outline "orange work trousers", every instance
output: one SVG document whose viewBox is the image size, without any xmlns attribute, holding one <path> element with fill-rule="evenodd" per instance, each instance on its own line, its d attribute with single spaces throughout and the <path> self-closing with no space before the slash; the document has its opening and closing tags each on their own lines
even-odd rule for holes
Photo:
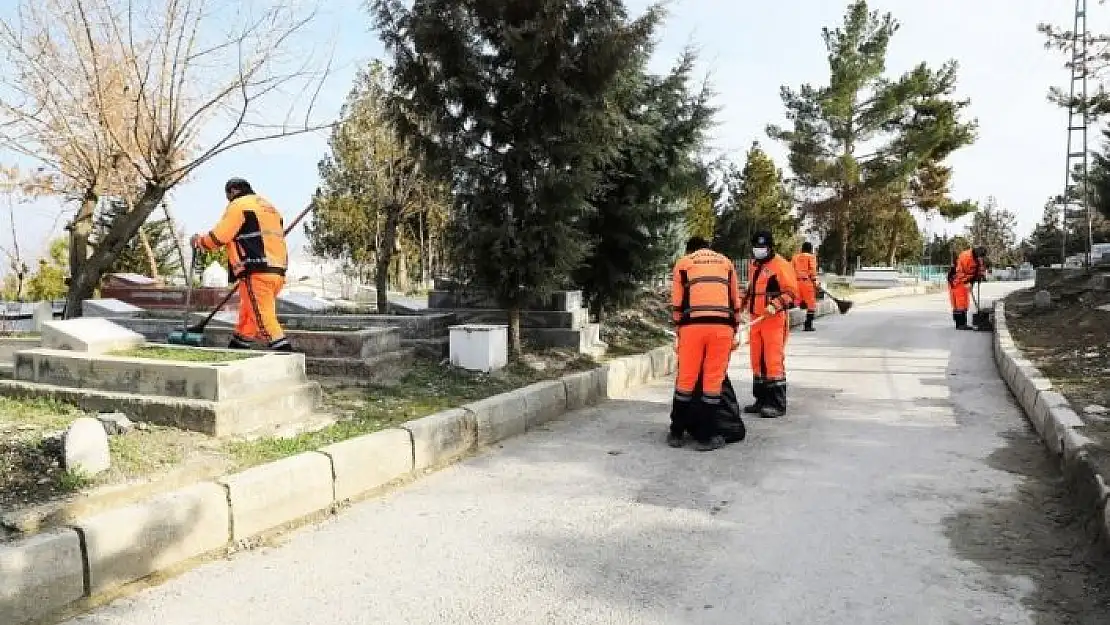
<svg viewBox="0 0 1110 625">
<path fill-rule="evenodd" d="M 260 341 L 271 345 L 284 339 L 284 331 L 278 320 L 276 308 L 276 299 L 285 284 L 284 277 L 276 274 L 256 273 L 241 277 L 238 282 L 239 306 L 238 320 L 235 329 L 235 337 L 244 341 Z"/>
<path fill-rule="evenodd" d="M 966 313 L 970 305 L 970 286 L 967 284 L 949 284 L 949 290 L 950 302 L 954 313 Z"/>
<path fill-rule="evenodd" d="M 802 309 L 811 312 L 816 312 L 817 308 L 817 291 L 816 284 L 812 281 L 808 279 L 799 279 L 798 284 L 800 300 L 799 304 Z"/>
<path fill-rule="evenodd" d="M 786 377 L 785 358 L 786 345 L 789 333 L 789 314 L 784 311 L 763 319 L 751 326 L 749 338 L 749 348 L 752 374 L 754 381 L 768 383 L 784 381 Z"/>
<path fill-rule="evenodd" d="M 694 391 L 700 374 L 702 380 L 702 396 L 709 398 L 720 396 L 734 342 L 734 330 L 730 325 L 720 324 L 691 324 L 678 328 L 678 369 L 676 379 L 676 394 L 691 395 Z"/>
</svg>

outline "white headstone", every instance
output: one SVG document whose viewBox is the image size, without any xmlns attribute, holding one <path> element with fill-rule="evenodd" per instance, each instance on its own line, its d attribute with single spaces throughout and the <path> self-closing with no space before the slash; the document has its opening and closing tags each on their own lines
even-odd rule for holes
<svg viewBox="0 0 1110 625">
<path fill-rule="evenodd" d="M 201 281 L 203 287 L 227 288 L 229 283 L 226 269 L 216 262 L 213 262 L 202 271 Z"/>
<path fill-rule="evenodd" d="M 508 325 L 499 325 L 470 324 L 466 325 L 451 326 L 449 342 L 451 364 L 464 369 L 488 373 L 502 369 L 508 364 L 508 344 L 507 335 Z"/>
<path fill-rule="evenodd" d="M 87 417 L 82 417 L 74 421 L 69 427 L 64 436 L 63 449 L 64 466 L 67 471 L 76 471 L 86 476 L 94 476 L 110 468 L 111 464 L 108 436 L 104 427 L 98 419 Z"/>
<path fill-rule="evenodd" d="M 334 310 L 334 306 L 331 302 L 307 293 L 286 292 L 279 295 L 277 299 L 277 312 L 287 314 L 305 314 L 326 313 Z"/>
<path fill-rule="evenodd" d="M 142 335 L 102 318 L 80 318 L 43 323 L 41 344 L 43 348 L 67 350 L 97 354 L 140 346 L 146 342 Z"/>
<path fill-rule="evenodd" d="M 136 317 L 145 312 L 144 309 L 114 298 L 84 300 L 82 303 L 82 312 L 84 317 L 123 317 L 127 318 Z"/>
<path fill-rule="evenodd" d="M 33 330 L 36 332 L 41 332 L 44 323 L 53 321 L 54 315 L 53 304 L 49 301 L 41 301 L 36 304 L 33 317 Z"/>
</svg>

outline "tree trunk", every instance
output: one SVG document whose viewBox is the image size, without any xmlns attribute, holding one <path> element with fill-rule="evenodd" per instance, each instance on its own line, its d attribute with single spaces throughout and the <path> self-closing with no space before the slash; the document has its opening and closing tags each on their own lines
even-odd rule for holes
<svg viewBox="0 0 1110 625">
<path fill-rule="evenodd" d="M 140 227 L 138 234 L 139 239 L 148 263 L 150 270 L 150 277 L 156 280 L 160 279 L 157 260 L 145 231 Z"/>
<path fill-rule="evenodd" d="M 517 306 L 513 306 L 508 309 L 508 340 L 510 353 L 513 357 L 517 357 L 521 356 L 523 352 L 521 332 L 521 309 Z"/>
<path fill-rule="evenodd" d="M 88 247 L 91 236 L 97 198 L 94 192 L 88 191 L 82 200 L 70 228 L 69 255 L 69 272 L 71 284 L 85 271 L 88 263 Z M 67 297 L 66 314 L 67 318 L 80 315 L 80 299 L 75 303 L 76 314 L 70 313 L 72 307 Z M 91 297 L 91 288 L 88 293 Z"/>
<path fill-rule="evenodd" d="M 108 270 L 121 252 L 134 237 L 149 216 L 158 206 L 167 191 L 165 187 L 148 184 L 143 190 L 133 210 L 116 221 L 100 240 L 94 253 L 85 260 L 76 273 L 72 272 L 65 307 L 65 318 L 72 318 L 81 316 L 81 304 L 83 300 L 91 298 L 104 273 Z M 70 258 L 72 263 L 75 257 L 72 248 Z M 76 222 L 73 232 L 77 232 Z"/>
<path fill-rule="evenodd" d="M 400 218 L 400 207 L 390 206 L 387 210 L 386 220 L 378 250 L 375 280 L 377 306 L 379 314 L 388 314 L 389 310 L 388 299 L 389 272 L 396 241 L 396 236 Z"/>
<path fill-rule="evenodd" d="M 843 216 L 843 222 L 841 227 L 840 256 L 840 275 L 848 275 L 849 261 L 849 236 L 850 236 L 848 223 L 849 221 L 849 209 L 846 208 Z"/>
</svg>

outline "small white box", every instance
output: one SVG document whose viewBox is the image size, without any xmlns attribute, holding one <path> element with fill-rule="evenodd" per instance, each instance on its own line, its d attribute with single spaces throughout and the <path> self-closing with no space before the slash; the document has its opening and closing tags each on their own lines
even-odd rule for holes
<svg viewBox="0 0 1110 625">
<path fill-rule="evenodd" d="M 450 327 L 450 361 L 452 365 L 468 370 L 488 373 L 502 369 L 508 364 L 508 325 L 465 324 Z"/>
</svg>

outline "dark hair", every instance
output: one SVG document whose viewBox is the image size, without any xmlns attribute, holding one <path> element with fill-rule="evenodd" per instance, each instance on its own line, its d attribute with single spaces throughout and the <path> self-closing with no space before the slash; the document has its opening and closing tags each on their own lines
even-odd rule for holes
<svg viewBox="0 0 1110 625">
<path fill-rule="evenodd" d="M 801 249 L 802 253 L 813 253 L 813 244 L 807 241 L 802 244 Z"/>
<path fill-rule="evenodd" d="M 693 236 L 686 242 L 686 253 L 691 253 L 703 249 L 709 248 L 710 244 L 706 239 L 700 236 Z"/>
<path fill-rule="evenodd" d="M 230 178 L 225 184 L 225 193 L 232 194 L 236 196 L 249 195 L 254 193 L 253 189 L 248 181 L 242 178 Z"/>
</svg>

